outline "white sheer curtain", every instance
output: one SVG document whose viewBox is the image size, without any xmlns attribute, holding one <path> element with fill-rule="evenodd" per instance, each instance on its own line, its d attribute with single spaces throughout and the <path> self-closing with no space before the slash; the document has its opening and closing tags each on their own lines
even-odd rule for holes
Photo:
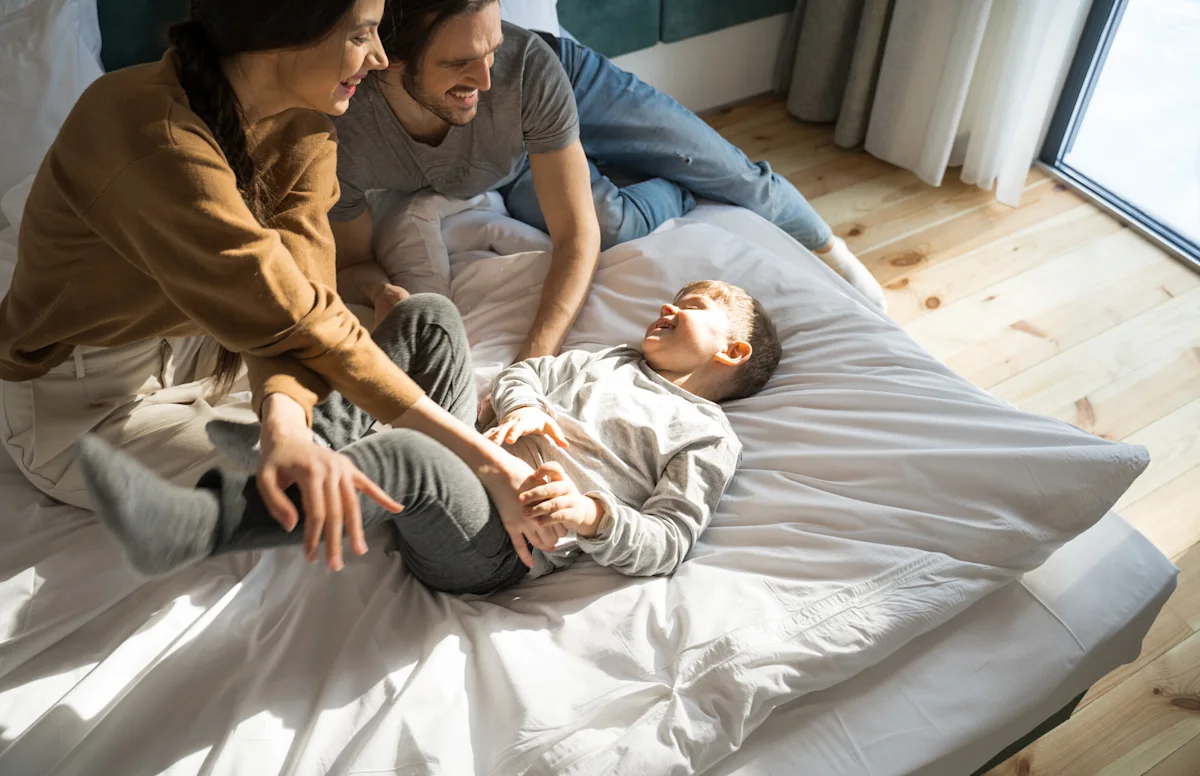
<svg viewBox="0 0 1200 776">
<path fill-rule="evenodd" d="M 870 154 L 912 171 L 929 184 L 939 186 L 948 167 L 961 167 L 961 180 L 987 190 L 995 188 L 998 201 L 1017 207 L 1030 165 L 1037 155 L 1092 0 L 896 0 L 864 146 Z"/>
</svg>

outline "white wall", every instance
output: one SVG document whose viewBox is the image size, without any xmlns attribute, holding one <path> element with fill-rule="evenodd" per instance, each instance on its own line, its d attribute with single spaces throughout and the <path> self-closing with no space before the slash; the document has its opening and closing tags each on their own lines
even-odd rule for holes
<svg viewBox="0 0 1200 776">
<path fill-rule="evenodd" d="M 653 47 L 613 58 L 614 63 L 671 96 L 693 111 L 700 112 L 770 91 L 773 87 L 775 69 L 789 16 L 782 14 L 670 44 L 660 43 Z"/>
</svg>

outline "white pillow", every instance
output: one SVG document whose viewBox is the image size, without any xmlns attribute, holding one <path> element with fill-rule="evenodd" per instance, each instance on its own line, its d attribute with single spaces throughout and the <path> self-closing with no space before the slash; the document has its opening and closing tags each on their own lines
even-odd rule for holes
<svg viewBox="0 0 1200 776">
<path fill-rule="evenodd" d="M 527 29 L 548 32 L 555 35 L 561 35 L 561 30 L 556 7 L 558 0 L 501 0 L 501 15 L 503 20 Z"/>
<path fill-rule="evenodd" d="M 0 14 L 0 102 L 0 193 L 7 192 L 36 171 L 69 112 L 84 89 L 103 73 L 99 58 L 100 35 L 95 0 L 32 0 L 20 6 L 7 6 Z"/>
</svg>

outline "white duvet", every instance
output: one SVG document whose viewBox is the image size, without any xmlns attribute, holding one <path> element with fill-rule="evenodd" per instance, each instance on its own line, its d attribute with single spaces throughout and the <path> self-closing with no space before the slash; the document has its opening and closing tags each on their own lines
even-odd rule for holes
<svg viewBox="0 0 1200 776">
<path fill-rule="evenodd" d="M 40 500 L 5 463 L 1 466 L 0 577 L 0 774 L 678 774 L 703 772 L 732 752 L 777 706 L 841 682 L 1045 559 L 1055 548 L 1099 519 L 1145 465 L 1145 451 L 1093 438 L 1058 422 L 1024 415 L 974 389 L 938 364 L 813 258 L 782 236 L 752 244 L 735 233 L 758 217 L 730 208 L 707 207 L 645 239 L 608 251 L 567 347 L 597 348 L 638 339 L 659 304 L 687 281 L 714 276 L 746 286 L 774 313 L 786 348 L 781 370 L 763 394 L 726 407 L 745 448 L 743 465 L 711 527 L 674 577 L 634 581 L 588 563 L 479 601 L 433 594 L 408 576 L 382 536 L 340 575 L 306 565 L 297 550 L 211 560 L 165 582 L 144 585 L 120 567 L 119 553 L 90 516 Z M 482 385 L 515 353 L 531 320 L 548 260 L 546 237 L 503 216 L 493 198 L 467 203 L 417 202 L 380 234 L 376 250 L 397 276 L 415 289 L 448 291 L 465 315 Z"/>
</svg>

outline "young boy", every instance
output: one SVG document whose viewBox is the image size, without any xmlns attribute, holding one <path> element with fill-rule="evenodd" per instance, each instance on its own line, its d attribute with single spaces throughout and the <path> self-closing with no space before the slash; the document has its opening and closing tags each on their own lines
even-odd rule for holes
<svg viewBox="0 0 1200 776">
<path fill-rule="evenodd" d="M 560 542 L 542 541 L 546 551 L 535 550 L 533 568 L 522 561 L 488 495 L 469 468 L 434 440 L 412 431 L 387 431 L 360 439 L 342 450 L 363 472 L 406 508 L 397 515 L 361 498 L 364 527 L 391 519 L 399 532 L 399 549 L 410 571 L 430 587 L 450 593 L 485 593 L 568 566 L 582 553 L 624 574 L 642 576 L 670 574 L 679 566 L 709 522 L 740 461 L 741 446 L 716 402 L 753 395 L 765 385 L 780 360 L 781 350 L 776 330 L 761 305 L 742 289 L 717 281 L 700 281 L 682 289 L 645 333 L 641 352 L 624 346 L 593 353 L 578 351 L 516 363 L 497 376 L 491 396 L 500 422 L 486 434 L 535 469 L 520 490 L 526 519 Z M 271 518 L 251 477 L 213 470 L 192 490 L 171 485 L 97 439 L 80 442 L 81 461 L 97 511 L 123 545 L 132 565 L 144 574 L 164 574 L 213 554 L 299 543 L 302 531 L 288 533 Z M 439 393 L 453 399 L 455 415 L 472 402 L 466 335 L 458 318 L 441 323 L 456 350 L 457 374 Z M 226 424 L 209 429 L 219 449 L 251 463 L 256 426 Z"/>
</svg>

